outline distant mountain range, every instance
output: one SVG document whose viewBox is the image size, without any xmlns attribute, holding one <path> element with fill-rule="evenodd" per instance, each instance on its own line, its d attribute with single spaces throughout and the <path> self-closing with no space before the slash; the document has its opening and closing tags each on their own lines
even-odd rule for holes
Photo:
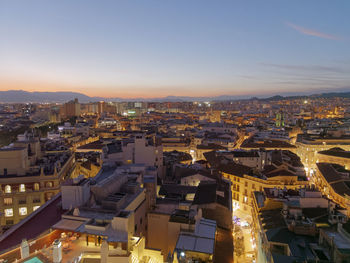
<svg viewBox="0 0 350 263">
<path fill-rule="evenodd" d="M 0 91 L 0 102 L 10 102 L 8 103 L 16 102 L 21 102 L 19 103 L 28 102 L 65 102 L 73 99 L 78 97 L 78 100 L 84 102 L 92 100 L 90 97 L 81 93 L 71 92 L 29 92 L 21 90 L 10 90 L 6 91 Z"/>
<path fill-rule="evenodd" d="M 0 102 L 14 103 L 41 102 L 57 102 L 59 103 L 66 102 L 75 98 L 84 103 L 88 102 L 105 101 L 112 101 L 116 102 L 129 101 L 141 101 L 164 102 L 173 102 L 196 101 L 228 101 L 248 99 L 256 99 L 266 101 L 273 101 L 286 99 L 309 98 L 326 98 L 337 97 L 350 98 L 350 91 L 334 92 L 314 94 L 308 94 L 301 95 L 288 93 L 284 93 L 285 96 L 277 95 L 270 97 L 265 97 L 261 95 L 253 98 L 248 96 L 242 96 L 224 95 L 212 97 L 200 97 L 178 96 L 170 96 L 159 98 L 152 98 L 148 99 L 142 98 L 134 98 L 130 99 L 116 98 L 92 97 L 76 92 L 29 92 L 21 90 L 10 90 L 6 91 L 0 91 Z"/>
</svg>

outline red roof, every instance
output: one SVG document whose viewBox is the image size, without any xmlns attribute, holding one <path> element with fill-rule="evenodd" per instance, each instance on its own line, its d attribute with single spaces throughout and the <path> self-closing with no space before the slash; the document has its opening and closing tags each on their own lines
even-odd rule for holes
<svg viewBox="0 0 350 263">
<path fill-rule="evenodd" d="M 64 212 L 61 207 L 61 193 L 55 196 L 36 211 L 31 214 L 26 218 L 6 231 L 0 239 L 0 253 L 1 253 L 20 244 L 24 238 L 28 240 L 33 239 L 37 237 L 41 234 L 49 229 L 60 220 L 61 220 L 61 216 Z"/>
</svg>

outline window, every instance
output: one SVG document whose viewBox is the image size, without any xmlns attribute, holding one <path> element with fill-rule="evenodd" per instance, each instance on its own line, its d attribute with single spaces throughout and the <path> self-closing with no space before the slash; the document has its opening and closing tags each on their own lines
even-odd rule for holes
<svg viewBox="0 0 350 263">
<path fill-rule="evenodd" d="M 19 189 L 20 192 L 25 192 L 25 185 L 24 184 L 20 184 Z"/>
<path fill-rule="evenodd" d="M 34 191 L 39 191 L 39 187 L 40 189 L 39 184 L 39 183 L 34 183 Z"/>
<path fill-rule="evenodd" d="M 20 207 L 19 210 L 19 214 L 22 216 L 27 215 L 27 207 Z"/>
<path fill-rule="evenodd" d="M 11 208 L 7 209 L 6 209 L 4 210 L 5 216 L 6 217 L 12 217 L 13 215 L 13 209 Z"/>
<path fill-rule="evenodd" d="M 52 186 L 52 182 L 47 182 L 46 185 L 47 187 L 51 188 Z"/>
<path fill-rule="evenodd" d="M 6 185 L 5 188 L 5 193 L 11 193 L 11 186 L 10 185 Z"/>
<path fill-rule="evenodd" d="M 6 225 L 13 225 L 14 223 L 14 221 L 12 220 L 6 220 Z"/>
<path fill-rule="evenodd" d="M 33 211 L 37 210 L 40 206 L 33 206 Z"/>
<path fill-rule="evenodd" d="M 47 201 L 51 199 L 54 194 L 55 193 L 50 192 L 46 192 L 48 193 L 45 193 L 45 201 Z"/>
<path fill-rule="evenodd" d="M 4 205 L 12 205 L 12 198 L 4 198 Z"/>
<path fill-rule="evenodd" d="M 247 203 L 248 201 L 248 199 L 245 195 L 244 197 L 244 203 Z"/>
<path fill-rule="evenodd" d="M 245 182 L 245 187 L 248 187 L 248 182 Z"/>
<path fill-rule="evenodd" d="M 40 203 L 41 201 L 41 200 L 40 196 L 33 196 L 33 197 L 32 201 L 33 199 L 33 203 Z"/>
</svg>

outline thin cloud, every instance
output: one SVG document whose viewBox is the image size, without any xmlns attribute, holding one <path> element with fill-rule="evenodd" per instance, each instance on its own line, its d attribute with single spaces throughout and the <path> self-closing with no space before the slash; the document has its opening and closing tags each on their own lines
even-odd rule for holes
<svg viewBox="0 0 350 263">
<path fill-rule="evenodd" d="M 298 71 L 303 71 L 325 73 L 343 73 L 348 72 L 342 68 L 332 66 L 314 65 L 300 65 L 282 64 L 266 63 L 262 62 L 264 63 L 260 63 L 261 65 L 279 69 L 289 70 Z"/>
<path fill-rule="evenodd" d="M 289 22 L 286 22 L 286 25 L 292 28 L 302 34 L 316 37 L 333 40 L 340 40 L 341 38 L 337 36 L 320 32 L 315 30 L 302 27 Z"/>
</svg>

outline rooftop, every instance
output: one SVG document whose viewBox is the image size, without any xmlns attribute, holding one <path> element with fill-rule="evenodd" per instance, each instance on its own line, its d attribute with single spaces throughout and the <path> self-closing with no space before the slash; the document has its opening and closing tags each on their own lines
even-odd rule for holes
<svg viewBox="0 0 350 263">
<path fill-rule="evenodd" d="M 176 249 L 180 251 L 187 251 L 204 253 L 209 254 L 214 254 L 215 239 L 216 233 L 216 222 L 212 220 L 201 218 L 199 222 L 196 225 L 195 232 L 193 233 L 187 232 L 183 232 L 179 235 L 176 246 Z"/>
<path fill-rule="evenodd" d="M 346 151 L 341 148 L 335 147 L 337 148 L 332 148 L 328 150 L 323 151 L 319 151 L 318 154 L 331 156 L 345 158 L 350 159 L 350 152 L 348 151 Z"/>
<path fill-rule="evenodd" d="M 350 196 L 350 182 L 349 173 L 350 171 L 346 170 L 341 166 L 337 164 L 325 163 L 317 163 L 317 166 L 320 172 L 324 178 L 330 185 L 334 190 L 334 191 L 340 195 L 344 196 L 345 195 Z"/>
<path fill-rule="evenodd" d="M 98 150 L 102 150 L 102 149 L 105 145 L 103 141 L 102 140 L 98 140 L 98 141 L 93 142 L 83 145 L 79 147 L 78 146 L 78 150 L 92 150 L 90 151 Z"/>
<path fill-rule="evenodd" d="M 295 148 L 297 147 L 285 141 L 279 140 L 254 140 L 254 138 L 248 138 L 250 139 L 246 139 L 241 145 L 241 148 Z"/>
<path fill-rule="evenodd" d="M 61 208 L 60 204 L 61 200 L 61 196 L 59 193 L 50 200 L 19 223 L 15 225 L 5 232 L 0 238 L 0 253 L 20 244 L 23 238 L 29 240 L 35 238 L 52 227 L 56 223 L 61 219 L 61 215 L 65 212 Z"/>
</svg>

